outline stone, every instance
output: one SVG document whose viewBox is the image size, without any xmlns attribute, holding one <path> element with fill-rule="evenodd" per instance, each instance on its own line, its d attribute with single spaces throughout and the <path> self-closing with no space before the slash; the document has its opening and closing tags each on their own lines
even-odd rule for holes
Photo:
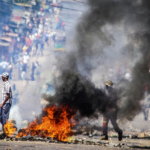
<svg viewBox="0 0 150 150">
<path fill-rule="evenodd" d="M 77 142 L 78 140 L 78 144 L 83 144 L 84 140 L 82 139 L 78 139 Z"/>
<path fill-rule="evenodd" d="M 150 132 L 145 133 L 146 135 L 146 137 L 150 138 Z"/>
<path fill-rule="evenodd" d="M 87 132 L 83 132 L 82 135 L 88 135 L 88 133 Z"/>
<path fill-rule="evenodd" d="M 85 132 L 86 130 L 86 126 L 83 126 L 82 128 L 81 126 L 79 130 L 82 132 Z"/>
<path fill-rule="evenodd" d="M 74 134 L 78 133 L 77 132 L 77 130 L 73 129 L 71 129 L 71 132 Z"/>
<path fill-rule="evenodd" d="M 134 129 L 134 132 L 138 132 L 140 133 L 143 132 L 139 129 Z"/>
<path fill-rule="evenodd" d="M 147 137 L 145 133 L 140 133 L 138 136 L 138 138 L 143 138 Z"/>
<path fill-rule="evenodd" d="M 138 138 L 138 135 L 129 135 L 130 140 L 131 139 L 135 139 Z"/>
<path fill-rule="evenodd" d="M 101 144 L 109 144 L 109 141 L 103 141 L 105 140 L 101 141 L 97 141 Z"/>
<path fill-rule="evenodd" d="M 110 132 L 109 136 L 112 137 L 118 137 L 118 133 L 114 132 Z"/>
<path fill-rule="evenodd" d="M 119 143 L 115 144 L 114 143 L 114 147 L 120 147 L 121 149 L 122 145 Z"/>
<path fill-rule="evenodd" d="M 96 131 L 98 130 L 94 130 L 92 134 L 94 136 L 96 136 L 98 132 Z"/>
<path fill-rule="evenodd" d="M 91 145 L 96 144 L 92 141 L 84 141 L 84 144 L 87 145 Z"/>
</svg>

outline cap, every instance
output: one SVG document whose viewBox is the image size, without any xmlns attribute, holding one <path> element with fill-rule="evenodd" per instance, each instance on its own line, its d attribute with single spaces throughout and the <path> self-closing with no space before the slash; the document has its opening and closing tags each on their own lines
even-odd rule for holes
<svg viewBox="0 0 150 150">
<path fill-rule="evenodd" d="M 9 73 L 6 72 L 1 75 L 1 76 L 5 77 L 9 77 Z"/>
<path fill-rule="evenodd" d="M 109 80 L 107 81 L 106 81 L 105 85 L 110 86 L 110 87 L 113 86 L 113 82 Z"/>
</svg>

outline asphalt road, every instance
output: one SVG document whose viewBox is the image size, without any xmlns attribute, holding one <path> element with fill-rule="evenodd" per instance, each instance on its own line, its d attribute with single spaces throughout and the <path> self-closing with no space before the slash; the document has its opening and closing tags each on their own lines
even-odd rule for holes
<svg viewBox="0 0 150 150">
<path fill-rule="evenodd" d="M 15 142 L 17 141 L 0 141 L 0 150 L 109 150 L 109 149 L 113 150 L 117 150 L 119 148 L 113 148 L 98 146 L 85 145 L 73 144 L 57 144 L 41 142 L 37 142 L 19 141 Z M 122 150 L 124 149 L 119 149 Z"/>
</svg>

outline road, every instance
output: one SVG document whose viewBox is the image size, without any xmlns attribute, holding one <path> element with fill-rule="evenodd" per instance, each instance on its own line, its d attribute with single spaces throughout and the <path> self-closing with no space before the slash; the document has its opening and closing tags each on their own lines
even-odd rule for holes
<svg viewBox="0 0 150 150">
<path fill-rule="evenodd" d="M 57 144 L 42 142 L 32 142 L 26 141 L 22 142 L 18 141 L 6 141 L 8 142 L 4 141 L 0 141 L 0 149 L 3 150 L 1 149 L 10 150 L 49 150 L 47 149 L 52 150 L 110 150 L 108 149 L 113 150 L 118 150 L 118 148 L 109 147 L 95 146 L 87 145 L 71 144 Z M 120 150 L 123 150 L 121 147 Z M 137 148 L 136 150 L 138 150 Z"/>
</svg>

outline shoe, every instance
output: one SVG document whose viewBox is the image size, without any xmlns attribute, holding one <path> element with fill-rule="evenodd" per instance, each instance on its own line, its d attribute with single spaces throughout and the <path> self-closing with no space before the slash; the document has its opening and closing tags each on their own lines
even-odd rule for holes
<svg viewBox="0 0 150 150">
<path fill-rule="evenodd" d="M 121 131 L 122 132 L 118 132 L 118 140 L 121 141 L 122 140 L 123 132 Z"/>
<path fill-rule="evenodd" d="M 108 135 L 103 135 L 105 134 L 101 135 L 100 140 L 108 140 Z"/>
</svg>

